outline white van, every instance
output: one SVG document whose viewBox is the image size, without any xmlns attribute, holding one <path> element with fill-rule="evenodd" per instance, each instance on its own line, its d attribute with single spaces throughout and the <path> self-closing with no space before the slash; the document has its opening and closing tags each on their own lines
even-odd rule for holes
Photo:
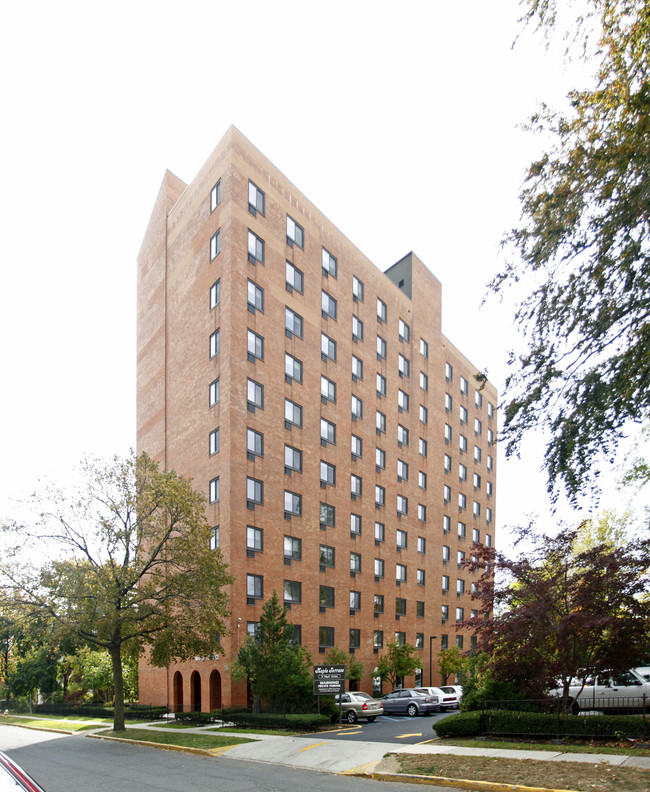
<svg viewBox="0 0 650 792">
<path fill-rule="evenodd" d="M 575 713 L 581 710 L 632 709 L 650 708 L 650 680 L 647 680 L 635 670 L 621 672 L 605 672 L 597 676 L 587 678 L 583 685 L 580 680 L 574 680 L 569 689 L 570 710 Z M 554 695 L 562 695 L 562 690 L 558 688 L 554 691 Z"/>
<path fill-rule="evenodd" d="M 638 675 L 644 678 L 644 680 L 650 682 L 650 665 L 645 667 L 641 667 L 633 669 Z"/>
</svg>

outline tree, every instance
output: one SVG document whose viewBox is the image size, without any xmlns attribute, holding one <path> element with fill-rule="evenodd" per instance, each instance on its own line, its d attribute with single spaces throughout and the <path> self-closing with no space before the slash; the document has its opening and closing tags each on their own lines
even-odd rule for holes
<svg viewBox="0 0 650 792">
<path fill-rule="evenodd" d="M 145 454 L 124 459 L 114 458 L 110 463 L 86 462 L 82 465 L 83 481 L 77 492 L 66 496 L 57 489 L 34 496 L 41 513 L 35 524 L 5 526 L 16 533 L 20 544 L 0 567 L 3 594 L 28 617 L 45 613 L 62 635 L 76 635 L 84 643 L 110 652 L 115 692 L 114 730 L 124 729 L 123 656 L 147 649 L 151 663 L 159 666 L 198 655 L 212 654 L 218 647 L 218 636 L 225 632 L 224 618 L 228 613 L 228 602 L 222 587 L 231 581 L 219 553 L 209 549 L 210 528 L 204 515 L 205 497 L 192 489 L 191 483 L 173 472 L 163 471 Z M 20 563 L 19 548 L 26 557 L 41 558 L 46 551 L 53 555 L 36 566 L 29 562 Z"/>
<path fill-rule="evenodd" d="M 456 645 L 440 651 L 438 655 L 438 663 L 439 671 L 445 685 L 447 679 L 451 674 L 455 675 L 457 681 L 462 681 L 464 675 L 467 669 L 467 659 Z"/>
<path fill-rule="evenodd" d="M 325 665 L 346 665 L 346 679 L 357 683 L 363 678 L 364 672 L 364 664 L 353 655 L 348 654 L 338 647 L 331 647 L 325 654 L 323 660 Z"/>
<path fill-rule="evenodd" d="M 605 542 L 576 551 L 576 540 L 580 532 L 579 528 L 563 529 L 555 538 L 548 538 L 529 529 L 521 530 L 519 540 L 526 540 L 526 551 L 514 560 L 480 544 L 472 545 L 469 569 L 482 571 L 475 596 L 483 603 L 478 616 L 464 622 L 463 626 L 472 628 L 478 640 L 478 650 L 489 652 L 491 677 L 497 681 L 509 681 L 530 695 L 540 695 L 561 683 L 566 700 L 571 679 L 610 670 L 625 670 L 637 664 L 647 646 L 650 600 L 643 596 L 649 589 L 650 540 L 633 540 L 620 547 Z M 496 563 L 496 582 L 492 570 Z"/>
<path fill-rule="evenodd" d="M 304 647 L 294 641 L 294 627 L 288 620 L 286 608 L 280 604 L 276 591 L 264 604 L 258 630 L 255 636 L 249 636 L 245 645 L 240 648 L 230 671 L 235 681 L 248 677 L 253 694 L 263 700 L 273 713 L 284 707 L 302 709 L 308 699 L 313 703 L 312 678 L 310 673 L 311 657 Z"/>
<path fill-rule="evenodd" d="M 403 677 L 411 675 L 418 669 L 422 667 L 421 659 L 415 653 L 415 647 L 407 643 L 401 645 L 396 643 L 388 643 L 388 652 L 380 657 L 377 667 L 377 675 L 384 681 L 389 681 L 392 687 L 396 687 L 398 683 Z"/>
<path fill-rule="evenodd" d="M 556 498 L 558 484 L 563 483 L 572 501 L 586 483 L 595 486 L 598 473 L 596 462 L 601 453 L 610 458 L 630 422 L 644 422 L 650 414 L 650 93 L 650 7 L 645 0 L 583 0 L 578 10 L 587 14 L 576 20 L 574 46 L 598 64 L 595 87 L 569 93 L 570 110 L 556 113 L 543 106 L 532 120 L 531 127 L 550 136 L 555 144 L 529 168 L 520 197 L 523 223 L 508 234 L 503 244 L 511 252 L 505 268 L 493 281 L 490 288 L 499 293 L 509 283 L 533 284 L 529 295 L 517 303 L 516 320 L 526 339 L 526 351 L 509 356 L 512 372 L 506 381 L 505 421 L 502 434 L 508 455 L 515 453 L 525 432 L 544 428 L 550 438 L 545 455 L 549 492 Z M 558 6 L 564 11 L 575 6 L 568 0 L 524 0 L 527 18 L 548 31 L 558 24 Z"/>
</svg>

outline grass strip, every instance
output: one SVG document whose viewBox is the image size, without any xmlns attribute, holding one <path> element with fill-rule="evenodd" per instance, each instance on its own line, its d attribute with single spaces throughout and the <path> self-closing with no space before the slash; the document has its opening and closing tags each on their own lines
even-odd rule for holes
<svg viewBox="0 0 650 792">
<path fill-rule="evenodd" d="M 451 738 L 447 739 L 438 739 L 431 742 L 437 745 L 457 746 L 484 749 L 493 749 L 533 750 L 568 753 L 593 754 L 628 755 L 650 757 L 650 749 L 638 747 L 632 743 L 625 744 L 587 743 L 582 744 L 570 743 L 555 743 L 538 741 L 486 740 Z"/>
<path fill-rule="evenodd" d="M 36 728 L 49 729 L 58 729 L 73 732 L 79 732 L 94 729 L 109 721 L 104 721 L 97 719 L 96 723 L 91 723 L 75 721 L 65 721 L 61 719 L 52 719 L 21 717 L 4 717 L 0 719 L 0 723 L 4 724 L 24 726 L 31 726 Z"/>
<path fill-rule="evenodd" d="M 173 745 L 183 747 L 211 749 L 251 742 L 256 740 L 242 737 L 209 734 L 204 732 L 198 733 L 190 733 L 184 732 L 130 728 L 122 731 L 110 731 L 102 732 L 103 736 L 116 737 L 122 739 L 143 741 L 165 745 Z"/>
<path fill-rule="evenodd" d="M 474 757 L 426 754 L 422 755 L 395 755 L 399 763 L 399 773 L 487 781 L 510 785 L 518 785 L 551 789 L 586 790 L 593 792 L 646 792 L 650 787 L 650 771 L 639 769 L 600 764 L 495 758 L 491 757 Z"/>
</svg>

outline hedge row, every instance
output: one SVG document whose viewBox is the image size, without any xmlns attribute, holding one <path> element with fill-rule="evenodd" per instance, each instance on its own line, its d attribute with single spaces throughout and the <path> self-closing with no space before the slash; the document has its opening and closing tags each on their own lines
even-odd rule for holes
<svg viewBox="0 0 650 792">
<path fill-rule="evenodd" d="M 599 715 L 589 716 L 519 712 L 496 710 L 482 712 L 474 710 L 456 715 L 436 722 L 434 729 L 438 737 L 454 737 L 482 735 L 495 736 L 535 736 L 614 737 L 620 735 L 633 738 L 647 736 L 650 731 L 650 723 L 641 717 L 632 715 Z"/>
<path fill-rule="evenodd" d="M 239 708 L 229 708 L 221 710 L 214 710 L 209 713 L 193 711 L 189 712 L 176 712 L 175 717 L 179 722 L 203 725 L 220 721 L 231 723 L 237 727 L 243 727 L 263 729 L 284 729 L 294 731 L 315 731 L 330 724 L 329 716 L 310 713 L 298 714 L 252 713 L 245 709 Z"/>
<path fill-rule="evenodd" d="M 113 708 L 101 705 L 74 705 L 59 703 L 45 703 L 33 706 L 34 713 L 96 717 L 104 718 L 113 716 Z M 126 706 L 124 710 L 125 718 L 132 719 L 160 719 L 165 717 L 167 713 L 167 707 L 155 707 L 144 705 L 135 704 Z"/>
</svg>

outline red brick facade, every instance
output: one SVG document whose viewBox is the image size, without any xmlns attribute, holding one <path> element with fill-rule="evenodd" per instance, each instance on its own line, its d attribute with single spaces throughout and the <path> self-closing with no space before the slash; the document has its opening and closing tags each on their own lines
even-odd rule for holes
<svg viewBox="0 0 650 792">
<path fill-rule="evenodd" d="M 420 647 L 424 685 L 438 682 L 436 655 L 445 641 L 454 646 L 459 635 L 468 649 L 471 635 L 454 629 L 458 607 L 470 616 L 472 576 L 458 565 L 459 552 L 467 553 L 476 535 L 482 542 L 495 540 L 496 390 L 489 384 L 477 393 L 476 368 L 441 334 L 441 284 L 413 253 L 382 273 L 235 129 L 231 127 L 190 186 L 166 173 L 138 259 L 138 448 L 187 477 L 212 500 L 206 511 L 232 575 L 230 635 L 223 637 L 224 656 L 157 669 L 140 662 L 140 701 L 202 710 L 246 702 L 244 685 L 233 687 L 227 666 L 259 618 L 262 605 L 275 589 L 290 605 L 289 615 L 316 664 L 329 641 L 347 652 L 351 643 L 366 672 L 361 687 L 371 692 L 377 657 L 396 636 Z M 210 198 L 218 184 L 218 203 Z"/>
</svg>

